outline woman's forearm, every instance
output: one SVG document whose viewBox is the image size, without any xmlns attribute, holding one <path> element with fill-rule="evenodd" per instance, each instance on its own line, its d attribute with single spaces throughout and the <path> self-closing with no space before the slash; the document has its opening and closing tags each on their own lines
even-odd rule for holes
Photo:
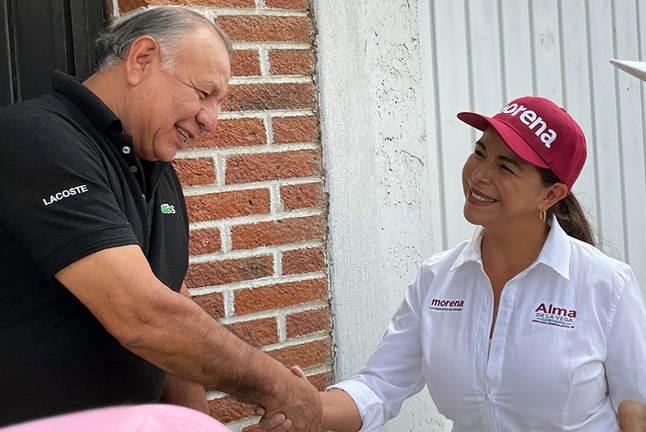
<svg viewBox="0 0 646 432">
<path fill-rule="evenodd" d="M 323 411 L 322 425 L 324 429 L 339 432 L 356 432 L 361 428 L 362 422 L 356 405 L 351 397 L 343 391 L 338 389 L 331 389 L 333 390 L 321 392 L 320 394 Z"/>
</svg>

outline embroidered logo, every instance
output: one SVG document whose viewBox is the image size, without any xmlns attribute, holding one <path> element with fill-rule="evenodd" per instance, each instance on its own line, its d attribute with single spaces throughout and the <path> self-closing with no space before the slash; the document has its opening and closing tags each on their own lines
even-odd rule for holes
<svg viewBox="0 0 646 432">
<path fill-rule="evenodd" d="M 552 129 L 550 129 L 546 122 L 532 110 L 528 110 L 525 106 L 513 103 L 504 107 L 500 113 L 509 114 L 513 117 L 520 113 L 519 117 L 520 121 L 539 137 L 545 146 L 545 147 L 550 148 L 552 144 L 557 137 L 557 133 Z"/>
<path fill-rule="evenodd" d="M 53 203 L 69 197 L 78 194 L 87 193 L 88 189 L 87 185 L 84 184 L 70 188 L 54 194 L 50 195 L 49 199 L 45 198 L 42 199 L 46 207 L 47 206 Z"/>
<path fill-rule="evenodd" d="M 443 311 L 462 311 L 464 304 L 464 300 L 455 300 L 437 299 L 433 299 L 429 308 L 430 310 Z"/>
<path fill-rule="evenodd" d="M 163 203 L 160 208 L 162 213 L 165 214 L 175 214 L 176 212 L 174 206 L 167 203 Z"/>
<path fill-rule="evenodd" d="M 577 313 L 575 309 L 570 310 L 563 308 L 557 307 L 551 304 L 547 307 L 545 303 L 541 303 L 534 311 L 535 315 L 531 322 L 540 324 L 551 325 L 564 328 L 569 328 L 571 329 L 575 327 Z"/>
</svg>

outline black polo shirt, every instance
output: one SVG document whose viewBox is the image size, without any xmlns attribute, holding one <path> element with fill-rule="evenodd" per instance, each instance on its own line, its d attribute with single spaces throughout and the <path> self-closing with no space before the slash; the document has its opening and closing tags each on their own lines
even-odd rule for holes
<svg viewBox="0 0 646 432">
<path fill-rule="evenodd" d="M 127 403 L 147 403 L 159 401 L 165 375 L 160 369 L 123 348 L 73 295 L 53 277 L 57 272 L 83 257 L 103 249 L 125 245 L 140 245 L 156 276 L 172 290 L 179 291 L 188 267 L 188 221 L 181 186 L 170 163 L 138 161 L 130 138 L 123 133 L 120 121 L 97 97 L 74 78 L 55 72 L 53 78 L 54 94 L 11 106 L 0 111 L 0 426 L 30 419 L 89 408 Z"/>
</svg>

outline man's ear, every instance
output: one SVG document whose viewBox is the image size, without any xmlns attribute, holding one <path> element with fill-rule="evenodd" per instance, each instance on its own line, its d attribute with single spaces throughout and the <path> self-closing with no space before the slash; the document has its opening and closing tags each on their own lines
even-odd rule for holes
<svg viewBox="0 0 646 432">
<path fill-rule="evenodd" d="M 564 184 L 559 182 L 553 184 L 547 189 L 541 204 L 541 208 L 546 210 L 550 208 L 559 201 L 566 197 L 569 192 L 568 187 Z"/>
<path fill-rule="evenodd" d="M 132 43 L 125 61 L 126 71 L 126 79 L 131 86 L 137 86 L 150 70 L 152 65 L 159 63 L 161 58 L 159 45 L 151 36 L 140 36 Z"/>
</svg>

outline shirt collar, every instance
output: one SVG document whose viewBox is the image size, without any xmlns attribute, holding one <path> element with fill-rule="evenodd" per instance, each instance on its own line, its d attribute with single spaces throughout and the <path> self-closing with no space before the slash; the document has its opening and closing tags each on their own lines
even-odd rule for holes
<svg viewBox="0 0 646 432">
<path fill-rule="evenodd" d="M 475 231 L 471 240 L 467 242 L 467 243 L 457 258 L 450 270 L 451 271 L 461 266 L 467 262 L 474 262 L 479 263 L 482 267 L 481 249 L 482 237 L 485 230 L 480 226 L 478 226 Z"/>
<path fill-rule="evenodd" d="M 121 121 L 99 97 L 86 87 L 76 78 L 59 71 L 54 71 L 52 75 L 52 87 L 57 94 L 65 98 L 90 120 L 94 127 L 101 132 L 105 132 L 109 128 L 115 130 L 122 131 Z"/>
<path fill-rule="evenodd" d="M 550 222 L 551 228 L 547 238 L 539 255 L 535 262 L 531 264 L 528 270 L 540 264 L 543 264 L 551 268 L 569 281 L 569 268 L 571 248 L 568 236 L 560 226 L 555 216 L 552 216 Z M 471 240 L 467 243 L 462 251 L 455 261 L 450 271 L 454 270 L 468 262 L 478 262 L 482 267 L 481 246 L 484 229 L 478 226 Z"/>
<path fill-rule="evenodd" d="M 536 262 L 544 264 L 550 267 L 566 279 L 570 279 L 569 275 L 571 251 L 571 244 L 568 236 L 559 224 L 554 214 L 550 221 L 551 228 L 546 241 Z"/>
</svg>

